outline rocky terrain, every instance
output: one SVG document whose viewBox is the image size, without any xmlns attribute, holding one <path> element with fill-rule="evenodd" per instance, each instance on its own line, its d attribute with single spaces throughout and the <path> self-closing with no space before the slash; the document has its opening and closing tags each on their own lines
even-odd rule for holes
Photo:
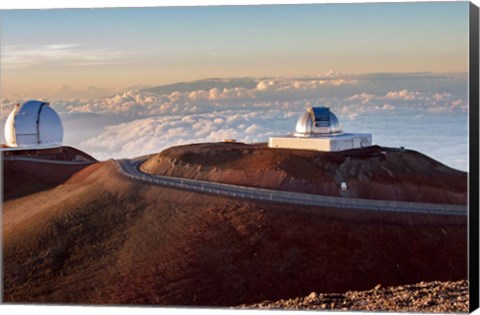
<svg viewBox="0 0 480 315">
<path fill-rule="evenodd" d="M 380 283 L 386 287 L 429 281 L 456 281 L 467 278 L 467 217 L 363 211 L 289 205 L 222 197 L 145 184 L 122 177 L 110 161 L 89 165 L 55 188 L 3 202 L 3 300 L 8 303 L 55 303 L 220 306 L 234 306 L 306 296 L 312 292 L 330 293 L 368 290 Z M 401 179 L 399 186 L 406 187 L 407 179 L 417 183 L 417 191 L 431 194 L 426 197 L 417 197 L 400 189 L 396 191 L 407 199 L 444 200 L 453 201 L 463 195 L 460 180 L 465 174 L 448 168 L 417 153 L 407 158 L 418 173 L 408 168 L 397 168 L 391 175 L 371 173 L 371 177 L 380 183 L 382 178 Z M 378 153 L 365 157 L 366 153 L 353 152 L 348 155 L 319 155 L 315 163 L 334 166 L 341 162 L 364 166 L 371 158 L 373 164 L 389 159 L 377 148 Z M 212 158 L 199 167 L 201 176 L 207 176 L 206 169 L 211 169 L 211 176 L 238 165 L 253 163 L 249 149 L 245 152 L 246 163 L 241 156 L 223 164 Z M 287 155 L 256 167 L 268 173 L 268 163 L 282 162 L 279 170 L 293 176 L 294 168 Z M 190 148 L 180 147 L 180 151 L 168 150 L 160 155 L 179 154 L 182 159 L 176 158 L 178 170 L 171 168 L 166 171 L 178 174 L 191 171 L 180 154 Z M 200 146 L 191 146 L 201 156 L 208 155 L 212 145 L 205 145 L 203 154 Z M 310 169 L 312 175 L 324 172 L 326 181 L 335 181 L 319 166 L 320 170 Z M 144 163 L 144 168 L 153 167 L 158 156 Z M 307 173 L 299 163 L 298 178 L 304 178 Z M 293 161 L 302 161 L 301 154 L 291 153 Z M 264 185 L 273 184 L 259 177 L 258 182 Z M 437 174 L 438 180 L 433 180 L 425 174 Z M 253 186 L 258 181 L 251 177 L 249 184 Z M 239 143 L 230 146 L 248 148 Z M 273 154 L 265 150 L 259 156 Z M 246 168 L 247 175 L 253 168 Z"/>
<path fill-rule="evenodd" d="M 336 196 L 341 196 L 340 184 L 344 181 L 348 187 L 348 196 L 358 198 L 442 203 L 467 204 L 467 174 L 448 167 L 416 151 L 394 149 L 375 146 L 358 150 L 335 152 L 323 152 L 300 150 L 287 150 L 271 149 L 263 144 L 256 145 L 237 143 L 208 143 L 202 144 L 172 147 L 152 157 L 140 167 L 146 173 L 222 182 L 226 183 Z"/>
<path fill-rule="evenodd" d="M 291 299 L 275 301 L 265 301 L 260 303 L 249 305 L 242 305 L 238 308 L 257 309 L 275 309 L 298 310 L 331 310 L 354 311 L 382 311 L 405 312 L 452 313 L 469 313 L 468 281 L 464 280 L 455 282 L 422 282 L 415 284 L 384 288 L 380 284 L 368 291 L 351 291 L 341 294 L 320 294 L 313 292 L 308 296 Z"/>
</svg>

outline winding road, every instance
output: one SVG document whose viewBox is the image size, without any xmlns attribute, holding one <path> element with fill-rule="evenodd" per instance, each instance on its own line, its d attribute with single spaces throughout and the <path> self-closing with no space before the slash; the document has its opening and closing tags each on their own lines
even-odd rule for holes
<svg viewBox="0 0 480 315">
<path fill-rule="evenodd" d="M 147 174 L 140 171 L 139 167 L 147 158 L 142 157 L 134 159 L 128 159 L 112 160 L 118 172 L 122 175 L 130 179 L 144 183 L 185 190 L 245 199 L 301 205 L 360 210 L 383 211 L 441 215 L 464 216 L 468 216 L 468 207 L 465 205 L 443 204 L 425 203 L 398 201 L 365 199 L 319 195 L 251 187 L 183 178 Z M 16 157 L 3 157 L 3 160 L 18 161 L 24 161 L 40 163 L 72 165 L 91 164 L 91 161 L 72 161 L 50 160 L 39 159 L 32 157 L 30 158 Z"/>
<path fill-rule="evenodd" d="M 140 171 L 139 166 L 147 159 L 143 158 L 131 159 L 112 160 L 118 172 L 124 176 L 130 179 L 145 183 L 191 191 L 213 194 L 231 197 L 262 201 L 334 208 L 361 210 L 382 211 L 427 214 L 459 216 L 467 216 L 469 208 L 465 205 L 441 204 L 409 202 L 338 197 L 283 191 L 250 187 L 198 180 L 147 174 Z"/>
</svg>

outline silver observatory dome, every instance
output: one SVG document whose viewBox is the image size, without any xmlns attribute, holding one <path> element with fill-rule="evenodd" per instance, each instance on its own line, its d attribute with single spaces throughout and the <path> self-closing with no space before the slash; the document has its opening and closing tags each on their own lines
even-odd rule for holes
<svg viewBox="0 0 480 315">
<path fill-rule="evenodd" d="M 7 118 L 5 125 L 5 131 L 4 133 L 7 146 L 11 147 L 26 148 L 31 148 L 54 147 L 61 146 L 63 141 L 63 127 L 59 116 L 54 109 L 49 106 L 49 103 L 31 100 L 21 105 L 17 105 Z"/>
<path fill-rule="evenodd" d="M 299 137 L 322 136 L 327 136 L 338 135 L 342 133 L 342 130 L 338 119 L 335 114 L 331 112 L 329 108 L 325 107 L 308 107 L 306 111 L 297 121 L 296 130 L 294 135 Z"/>
</svg>

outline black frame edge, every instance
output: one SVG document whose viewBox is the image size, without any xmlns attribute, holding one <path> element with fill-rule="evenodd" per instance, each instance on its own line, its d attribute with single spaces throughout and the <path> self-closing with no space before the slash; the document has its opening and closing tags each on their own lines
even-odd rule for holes
<svg viewBox="0 0 480 315">
<path fill-rule="evenodd" d="M 470 1 L 469 8 L 469 107 L 469 198 L 469 296 L 469 310 L 472 312 L 479 307 L 479 299 L 480 295 L 479 288 L 480 283 L 479 272 L 479 240 L 480 236 L 479 231 L 479 137 L 479 8 Z"/>
</svg>

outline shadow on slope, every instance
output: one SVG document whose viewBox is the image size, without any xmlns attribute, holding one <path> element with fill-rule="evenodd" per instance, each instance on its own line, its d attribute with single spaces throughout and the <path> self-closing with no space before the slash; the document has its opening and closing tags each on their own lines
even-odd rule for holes
<svg viewBox="0 0 480 315">
<path fill-rule="evenodd" d="M 3 216 L 4 302 L 17 303 L 148 304 L 230 306 L 306 295 L 313 291 L 326 293 L 369 289 L 377 284 L 394 285 L 423 281 L 467 279 L 467 218 L 360 211 L 292 206 L 232 199 L 141 184 L 121 177 L 110 161 L 92 165 L 77 173 L 64 184 L 48 191 L 6 202 Z"/>
</svg>

